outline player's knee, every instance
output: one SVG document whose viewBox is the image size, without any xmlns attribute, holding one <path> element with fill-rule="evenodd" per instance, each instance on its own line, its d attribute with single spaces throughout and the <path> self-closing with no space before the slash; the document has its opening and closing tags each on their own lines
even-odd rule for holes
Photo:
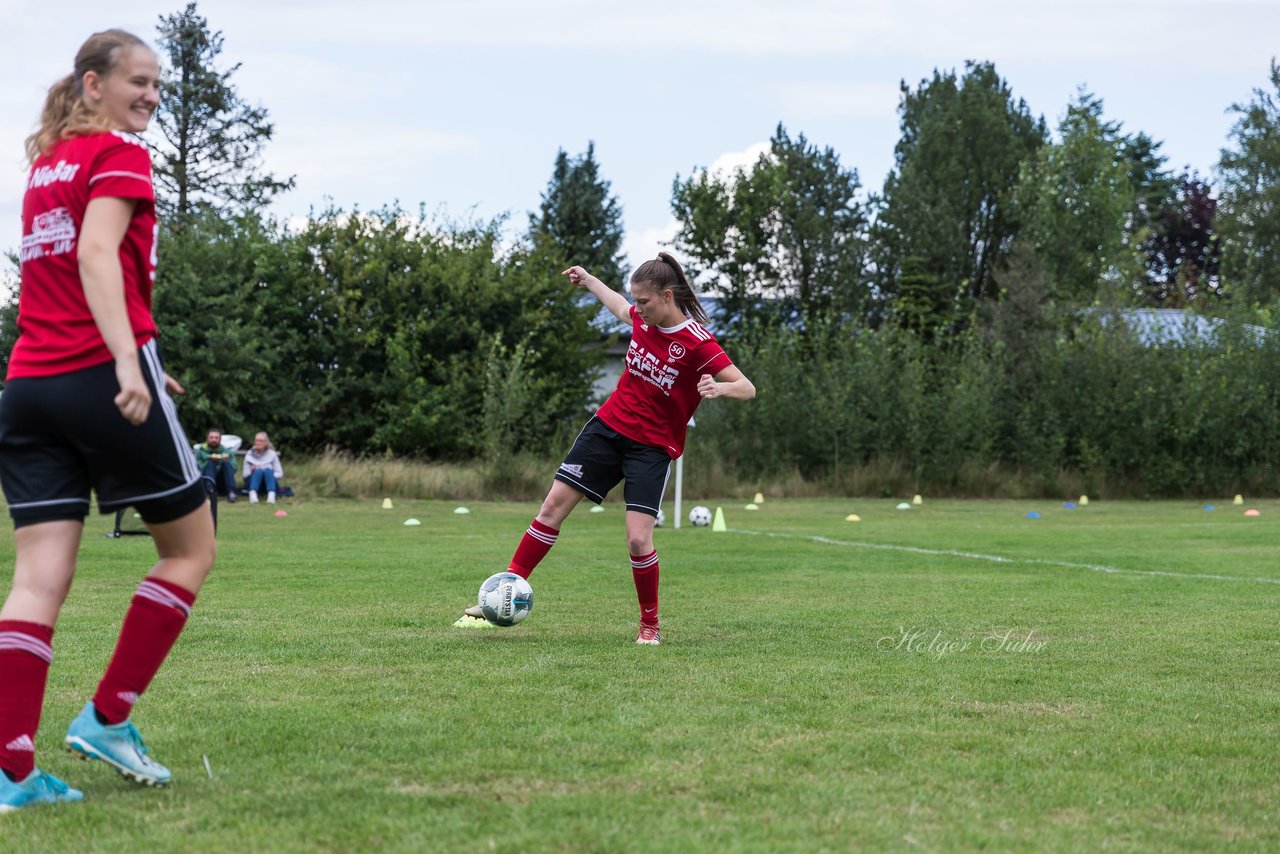
<svg viewBox="0 0 1280 854">
<path fill-rule="evenodd" d="M 191 565 L 193 570 L 197 571 L 206 576 L 211 569 L 216 559 L 217 553 L 216 539 L 212 538 L 205 539 L 201 538 L 199 542 L 192 543 L 189 551 L 185 558 Z"/>
<path fill-rule="evenodd" d="M 631 554 L 636 555 L 647 554 L 653 550 L 653 540 L 651 534 L 633 533 L 628 531 L 628 547 Z"/>
<path fill-rule="evenodd" d="M 71 574 L 49 574 L 23 573 L 14 581 L 10 596 L 14 600 L 29 603 L 38 603 L 42 606 L 59 609 L 69 594 L 71 583 Z"/>
<path fill-rule="evenodd" d="M 578 501 L 576 497 L 567 498 L 563 495 L 551 494 L 545 499 L 538 513 L 538 521 L 543 524 L 558 529 Z"/>
<path fill-rule="evenodd" d="M 212 541 L 207 544 L 193 544 L 189 547 L 168 555 L 160 561 L 153 570 L 153 574 L 187 589 L 194 593 L 198 593 L 210 573 L 216 557 L 216 546 Z"/>
<path fill-rule="evenodd" d="M 210 571 L 216 560 L 217 554 L 217 547 L 216 538 L 209 541 L 204 547 L 199 550 L 198 560 L 206 574 Z"/>
</svg>

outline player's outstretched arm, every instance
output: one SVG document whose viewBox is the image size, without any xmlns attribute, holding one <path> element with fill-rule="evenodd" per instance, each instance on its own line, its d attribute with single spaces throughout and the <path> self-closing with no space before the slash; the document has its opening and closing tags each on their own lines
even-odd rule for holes
<svg viewBox="0 0 1280 854">
<path fill-rule="evenodd" d="M 756 390 L 752 382 L 735 365 L 730 365 L 722 370 L 713 377 L 707 373 L 701 376 L 698 386 L 698 390 L 704 399 L 711 399 L 721 397 L 726 397 L 742 400 L 748 400 L 754 398 Z"/>
<path fill-rule="evenodd" d="M 613 290 L 580 266 L 574 266 L 562 272 L 562 275 L 567 276 L 572 284 L 584 288 L 592 293 L 606 308 L 623 322 L 629 324 L 631 320 L 630 312 L 631 304 L 623 295 Z"/>
</svg>

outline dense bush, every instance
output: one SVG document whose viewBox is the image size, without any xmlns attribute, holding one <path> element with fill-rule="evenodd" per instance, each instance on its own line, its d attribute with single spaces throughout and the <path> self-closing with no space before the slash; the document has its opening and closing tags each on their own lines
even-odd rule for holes
<svg viewBox="0 0 1280 854">
<path fill-rule="evenodd" d="M 555 264 L 527 246 L 504 249 L 498 244 L 498 224 L 434 224 L 391 207 L 370 214 L 329 211 L 312 218 L 299 230 L 286 232 L 251 215 L 230 221 L 211 215 L 163 238 L 155 309 L 170 370 L 188 386 L 181 417 L 193 433 L 215 424 L 239 433 L 267 429 L 280 444 L 299 450 L 337 448 L 356 453 L 467 460 L 491 451 L 490 432 L 499 431 L 509 451 L 546 451 L 567 422 L 580 420 L 597 366 L 584 346 L 594 338 L 586 316 Z M 498 385 L 524 403 L 497 408 L 493 400 Z"/>
<path fill-rule="evenodd" d="M 712 401 L 701 408 L 691 444 L 690 485 L 705 493 L 771 484 L 787 492 L 892 495 L 914 492 L 984 496 L 1074 493 L 1164 496 L 1280 492 L 1280 333 L 1224 324 L 1217 338 L 1171 336 L 1158 346 L 1141 340 L 1118 315 L 1052 307 L 1047 282 L 1017 254 L 1001 283 L 1003 299 L 950 326 L 810 320 L 803 328 L 775 321 L 720 331 L 732 355 L 760 390 L 752 402 Z M 587 321 L 594 313 L 558 275 L 558 265 L 534 245 L 500 246 L 498 224 L 436 224 L 394 208 L 367 214 L 328 211 L 292 231 L 253 215 L 197 218 L 163 237 L 155 308 L 168 367 L 187 387 L 180 414 L 195 439 L 211 424 L 248 435 L 262 428 L 293 454 L 333 449 L 360 457 L 480 462 L 482 484 L 493 494 L 524 496 L 539 457 L 552 466 L 582 422 L 596 366 L 598 334 Z M 12 301 L 0 315 L 0 348 L 7 355 L 14 331 Z"/>
<path fill-rule="evenodd" d="M 1011 343 L 977 326 L 943 345 L 926 346 L 914 332 L 891 326 L 876 328 L 829 326 L 806 334 L 782 326 L 755 333 L 732 344 L 735 359 L 758 386 L 759 396 L 749 404 L 711 401 L 698 412 L 697 446 L 740 482 L 776 482 L 794 474 L 839 492 L 900 494 L 903 487 L 940 494 L 1008 495 L 1012 478 L 1030 493 L 1061 494 L 1078 487 L 1095 494 L 1168 496 L 1278 490 L 1276 465 L 1280 460 L 1280 336 L 1227 330 L 1215 341 L 1191 339 L 1184 344 L 1147 346 L 1123 323 L 1073 315 Z"/>
</svg>

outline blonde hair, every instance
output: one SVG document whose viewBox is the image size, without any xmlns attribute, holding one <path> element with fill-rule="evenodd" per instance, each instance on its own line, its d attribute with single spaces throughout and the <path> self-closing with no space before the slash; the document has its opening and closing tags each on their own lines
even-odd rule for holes
<svg viewBox="0 0 1280 854">
<path fill-rule="evenodd" d="M 25 140 L 27 159 L 33 163 L 59 141 L 68 137 L 110 129 L 108 120 L 94 111 L 84 100 L 83 81 L 85 73 L 93 72 L 104 78 L 111 72 L 127 50 L 136 47 L 152 50 L 142 39 L 122 29 L 112 29 L 93 34 L 80 48 L 76 55 L 73 73 L 57 81 L 48 91 L 38 129 Z"/>
<path fill-rule="evenodd" d="M 260 437 L 264 438 L 266 449 L 274 450 L 275 447 L 269 438 L 267 433 L 265 431 L 261 431 L 255 434 L 254 440 L 256 444 L 256 438 Z"/>
</svg>

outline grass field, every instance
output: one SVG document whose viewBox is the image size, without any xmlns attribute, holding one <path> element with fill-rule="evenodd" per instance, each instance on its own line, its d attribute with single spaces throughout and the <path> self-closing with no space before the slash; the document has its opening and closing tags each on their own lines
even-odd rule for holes
<svg viewBox="0 0 1280 854">
<path fill-rule="evenodd" d="M 149 538 L 104 539 L 108 517 L 90 519 L 77 580 L 59 625 L 39 747 L 41 765 L 86 792 L 84 804 L 22 811 L 0 818 L 0 850 L 99 851 L 839 851 L 855 849 L 1145 850 L 1280 848 L 1280 501 L 1255 502 L 1262 516 L 1251 520 L 1225 501 L 1212 513 L 1193 503 L 1094 503 L 1072 511 L 1050 502 L 932 502 L 900 512 L 893 501 L 771 500 L 754 513 L 725 500 L 730 532 L 660 529 L 664 646 L 634 646 L 636 611 L 618 504 L 597 515 L 580 508 L 532 580 L 537 605 L 527 622 L 510 630 L 459 630 L 450 625 L 483 578 L 503 567 L 536 507 L 532 504 L 473 504 L 465 517 L 443 502 L 293 501 L 279 519 L 266 506 L 222 505 L 220 560 L 183 638 L 134 715 L 155 756 L 174 771 L 168 790 L 142 790 L 60 751 L 62 735 L 105 667 L 123 609 L 150 559 Z M 0 552 L 6 588 L 13 540 L 5 534 Z"/>
</svg>

